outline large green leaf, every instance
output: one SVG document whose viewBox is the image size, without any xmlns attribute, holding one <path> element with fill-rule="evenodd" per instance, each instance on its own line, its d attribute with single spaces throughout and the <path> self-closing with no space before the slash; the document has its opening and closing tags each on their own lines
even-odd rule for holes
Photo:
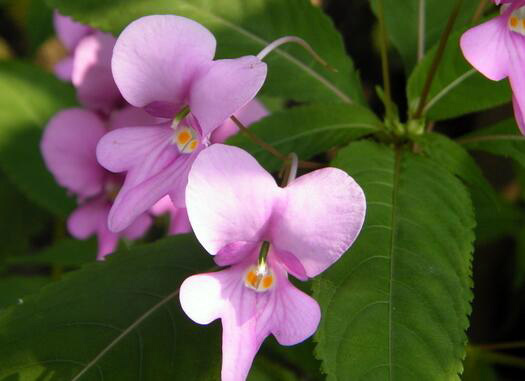
<svg viewBox="0 0 525 381">
<path fill-rule="evenodd" d="M 335 146 L 345 145 L 357 138 L 379 131 L 381 123 L 373 113 L 367 109 L 356 105 L 332 104 L 318 104 L 310 106 L 302 106 L 273 113 L 249 128 L 253 133 L 285 154 L 295 151 L 301 160 L 306 160 Z M 229 139 L 228 143 L 239 146 L 253 154 L 262 165 L 269 170 L 277 170 L 282 163 L 259 146 L 254 144 L 241 133 Z"/>
<path fill-rule="evenodd" d="M 354 246 L 331 268 L 314 282 L 315 294 L 322 307 L 323 318 L 317 335 L 318 345 L 317 350 L 329 380 L 457 380 L 462 369 L 471 299 L 471 261 L 474 221 L 472 206 L 466 189 L 456 177 L 429 159 L 400 149 L 395 149 L 370 142 L 355 142 L 339 153 L 333 164 L 349 173 L 363 187 L 367 200 L 367 213 L 365 225 Z"/>
<path fill-rule="evenodd" d="M 486 179 L 475 161 L 465 149 L 461 145 L 441 134 L 435 133 L 425 134 L 419 139 L 423 152 L 437 164 L 442 166 L 450 172 L 457 176 L 468 185 L 470 189 L 480 193 L 493 208 L 497 206 L 499 202 L 497 194 L 491 185 Z"/>
<path fill-rule="evenodd" d="M 23 303 L 26 296 L 36 292 L 45 285 L 50 282 L 50 278 L 39 276 L 9 276 L 7 277 L 0 278 L 0 315 L 3 311 L 3 309 L 11 305 Z"/>
<path fill-rule="evenodd" d="M 423 53 L 437 43 L 445 26 L 451 12 L 458 0 L 372 0 L 373 10 L 377 13 L 377 6 L 378 1 L 383 1 L 384 5 L 385 21 L 389 37 L 399 52 L 404 62 L 407 73 L 410 73 L 415 65 L 418 57 L 418 51 L 421 47 Z M 464 25 L 472 17 L 479 2 L 478 0 L 468 0 L 463 2 L 460 12 L 456 21 L 456 25 Z"/>
<path fill-rule="evenodd" d="M 218 57 L 230 58 L 248 54 L 256 54 L 272 41 L 285 35 L 295 35 L 304 39 L 328 62 L 339 71 L 335 72 L 329 71 L 313 60 L 302 48 L 295 46 L 282 46 L 264 60 L 269 64 L 268 78 L 263 91 L 269 94 L 301 100 L 335 100 L 349 103 L 350 101 L 363 102 L 360 81 L 350 58 L 346 55 L 342 40 L 329 18 L 306 0 L 222 0 L 218 1 L 200 0 L 87 0 L 80 1 L 60 0 L 48 0 L 48 4 L 62 13 L 98 28 L 118 34 L 127 24 L 139 17 L 150 14 L 177 14 L 191 18 L 203 24 L 213 32 L 218 40 Z"/>
<path fill-rule="evenodd" d="M 207 328 L 193 323 L 182 312 L 178 299 L 178 290 L 182 281 L 191 274 L 205 270 L 213 265 L 210 258 L 190 236 L 177 236 L 110 256 L 107 261 L 91 264 L 42 289 L 38 294 L 25 298 L 23 303 L 0 314 L 0 379 L 12 378 L 20 381 L 47 380 L 183 380 L 211 380 L 219 378 L 220 338 L 216 329 L 217 323 Z"/>
<path fill-rule="evenodd" d="M 40 153 L 39 144 L 43 128 L 50 117 L 61 109 L 73 106 L 75 97 L 73 89 L 50 74 L 42 71 L 34 66 L 20 62 L 0 62 L 0 87 L 2 91 L 0 95 L 0 166 L 12 182 L 29 198 L 37 204 L 59 215 L 65 216 L 74 207 L 74 202 L 66 196 L 66 192 L 58 186 L 45 166 Z"/>
<path fill-rule="evenodd" d="M 511 98 L 510 88 L 506 80 L 498 82 L 491 81 L 483 76 L 470 66 L 464 58 L 459 46 L 459 39 L 464 30 L 453 33 L 448 42 L 443 57 L 433 81 L 424 111 L 428 118 L 432 120 L 440 120 L 460 116 L 465 114 L 490 108 L 509 102 Z M 415 68 L 408 80 L 407 92 L 410 108 L 412 112 L 417 108 L 426 78 L 436 51 L 435 46 Z"/>
<path fill-rule="evenodd" d="M 481 150 L 489 153 L 514 159 L 522 166 L 525 167 L 525 137 L 521 135 L 514 119 L 507 119 L 492 126 L 478 130 L 462 137 L 457 141 L 469 149 L 476 150 Z"/>
</svg>

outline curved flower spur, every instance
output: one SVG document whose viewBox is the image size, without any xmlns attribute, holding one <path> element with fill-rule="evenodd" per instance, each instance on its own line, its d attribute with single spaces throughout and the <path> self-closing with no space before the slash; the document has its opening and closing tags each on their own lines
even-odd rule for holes
<svg viewBox="0 0 525 381">
<path fill-rule="evenodd" d="M 112 68 L 115 81 L 125 99 L 134 106 L 143 108 L 153 115 L 166 118 L 170 121 L 162 125 L 138 127 L 110 132 L 102 138 L 97 148 L 97 159 L 104 167 L 113 172 L 127 172 L 124 184 L 116 199 L 108 220 L 110 230 L 119 232 L 130 225 L 136 217 L 166 195 L 170 196 L 176 207 L 185 207 L 184 194 L 191 165 L 201 150 L 214 142 L 213 132 L 252 100 L 265 82 L 267 66 L 260 60 L 273 49 L 283 43 L 298 42 L 323 63 L 305 42 L 296 37 L 281 38 L 268 46 L 257 56 L 246 56 L 235 59 L 214 60 L 216 41 L 211 32 L 193 20 L 173 15 L 156 15 L 141 18 L 131 23 L 120 35 L 113 51 Z"/>
<path fill-rule="evenodd" d="M 525 71 L 523 67 L 525 60 L 525 0 L 493 0 L 497 5 L 501 5 L 501 14 L 494 18 L 465 32 L 461 37 L 460 44 L 464 56 L 475 69 L 491 80 L 498 81 L 508 77 L 513 93 L 513 104 L 516 121 L 522 134 L 525 134 Z"/>
<path fill-rule="evenodd" d="M 196 236 L 218 265 L 230 267 L 221 271 L 192 276 L 184 281 L 180 290 L 180 300 L 183 309 L 192 320 L 200 324 L 206 324 L 221 318 L 223 329 L 222 381 L 244 380 L 247 376 L 253 360 L 261 344 L 268 335 L 273 334 L 281 345 L 294 345 L 308 338 L 316 331 L 320 318 L 320 308 L 316 301 L 292 285 L 288 279 L 288 273 L 301 280 L 318 275 L 335 262 L 354 242 L 364 222 L 366 203 L 363 191 L 351 177 L 339 169 L 327 168 L 314 171 L 294 180 L 293 169 L 290 183 L 284 189 L 278 186 L 272 176 L 261 167 L 254 158 L 240 148 L 216 144 L 203 151 L 195 161 L 189 174 L 186 201 L 190 220 Z"/>
</svg>

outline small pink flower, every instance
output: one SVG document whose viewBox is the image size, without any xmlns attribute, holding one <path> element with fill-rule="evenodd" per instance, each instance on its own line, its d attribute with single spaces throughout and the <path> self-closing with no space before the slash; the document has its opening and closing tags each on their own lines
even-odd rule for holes
<svg viewBox="0 0 525 381">
<path fill-rule="evenodd" d="M 74 21 L 70 18 L 62 15 L 55 11 L 54 16 L 54 23 L 56 32 L 59 39 L 69 51 L 69 55 L 55 66 L 55 74 L 63 80 L 72 82 L 76 89 L 78 99 L 85 107 L 96 110 L 100 110 L 108 113 L 117 106 L 123 104 L 123 99 L 113 79 L 111 71 L 111 58 L 116 39 L 109 34 L 101 32 Z"/>
<path fill-rule="evenodd" d="M 112 203 L 112 199 L 122 182 L 121 176 L 110 173 L 98 164 L 95 153 L 98 140 L 111 128 L 115 128 L 122 124 L 130 124 L 132 120 L 150 120 L 154 119 L 140 110 L 129 107 L 121 111 L 113 112 L 109 125 L 99 115 L 91 111 L 82 109 L 70 109 L 59 112 L 50 120 L 44 132 L 41 144 L 41 149 L 45 163 L 59 184 L 77 196 L 80 205 L 70 216 L 68 220 L 68 230 L 75 238 L 84 239 L 94 234 L 98 236 L 98 253 L 97 258 L 101 259 L 115 249 L 118 243 L 119 236 L 134 239 L 141 237 L 148 229 L 152 221 L 151 217 L 145 213 L 140 214 L 133 224 L 120 234 L 110 232 L 107 227 L 107 219 Z"/>
<path fill-rule="evenodd" d="M 97 147 L 97 159 L 107 169 L 115 173 L 126 172 L 126 178 L 109 215 L 108 225 L 111 231 L 121 231 L 131 224 L 137 217 L 168 194 L 177 208 L 185 208 L 184 195 L 189 170 L 198 153 L 210 143 L 210 134 L 255 97 L 266 77 L 266 65 L 253 55 L 235 59 L 213 60 L 216 42 L 212 34 L 204 27 L 190 19 L 173 15 L 144 16 L 131 23 L 120 35 L 115 46 L 112 61 L 112 69 L 115 81 L 125 99 L 134 106 L 143 108 L 153 115 L 170 119 L 167 123 L 115 130 L 103 137 Z"/>
<path fill-rule="evenodd" d="M 271 176 L 247 153 L 239 148 L 216 144 L 203 151 L 195 161 L 190 172 L 186 194 L 188 213 L 196 236 L 218 265 L 231 267 L 222 271 L 192 276 L 184 281 L 180 290 L 180 300 L 183 309 L 192 320 L 200 324 L 207 324 L 220 317 L 223 328 L 222 380 L 237 381 L 246 379 L 253 360 L 261 344 L 268 335 L 273 334 L 281 345 L 294 345 L 311 336 L 317 328 L 320 318 L 320 309 L 316 301 L 293 286 L 288 279 L 288 273 L 302 280 L 318 275 L 339 259 L 355 240 L 364 222 L 366 204 L 364 195 L 358 184 L 343 171 L 333 168 L 321 169 L 295 179 L 285 188 L 280 188 Z"/>
<path fill-rule="evenodd" d="M 525 61 L 525 0 L 503 1 L 494 0 L 496 4 L 502 4 L 500 15 L 482 24 L 470 29 L 462 35 L 460 42 L 461 48 L 466 59 L 480 72 L 491 80 L 498 81 L 508 77 L 513 91 L 513 102 L 516 120 L 521 132 L 525 135 L 525 120 L 523 119 L 525 107 L 525 71 L 522 66 Z"/>
</svg>

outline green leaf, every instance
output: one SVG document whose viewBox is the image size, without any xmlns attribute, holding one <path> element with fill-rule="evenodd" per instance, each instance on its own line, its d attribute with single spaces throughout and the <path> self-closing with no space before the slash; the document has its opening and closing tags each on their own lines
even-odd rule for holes
<svg viewBox="0 0 525 381">
<path fill-rule="evenodd" d="M 514 159 L 522 166 L 525 167 L 525 137 L 521 135 L 514 119 L 507 119 L 492 126 L 478 130 L 472 133 L 465 135 L 457 141 L 468 149 L 485 151 L 489 153 Z"/>
<path fill-rule="evenodd" d="M 475 161 L 465 149 L 459 144 L 441 134 L 435 133 L 423 135 L 419 141 L 422 147 L 423 153 L 433 160 L 436 164 L 440 165 L 464 181 L 470 189 L 475 189 L 481 192 L 492 208 L 497 207 L 499 203 L 498 196 L 491 185 L 486 179 Z"/>
<path fill-rule="evenodd" d="M 0 257 L 22 254 L 31 249 L 30 241 L 36 236 L 41 233 L 49 222 L 49 215 L 32 203 L 11 184 L 0 169 L 0 198 L 1 202 L 0 225 Z"/>
<path fill-rule="evenodd" d="M 43 0 L 31 0 L 28 8 L 27 21 L 27 30 L 30 54 L 34 54 L 40 46 L 44 43 L 46 39 L 50 37 L 54 34 L 53 19 L 53 13 L 51 8 L 47 6 Z"/>
<path fill-rule="evenodd" d="M 59 187 L 45 166 L 40 153 L 39 145 L 42 132 L 48 119 L 61 109 L 75 105 L 75 97 L 73 89 L 50 74 L 42 71 L 34 66 L 20 62 L 0 62 L 0 87 L 3 91 L 0 95 L 0 158 L 0 166 L 12 182 L 32 201 L 58 215 L 65 216 L 71 211 L 74 206 L 73 200 L 67 197 L 65 190 Z"/>
<path fill-rule="evenodd" d="M 184 278 L 213 266 L 210 256 L 202 252 L 199 244 L 190 235 L 169 238 L 110 256 L 106 261 L 94 263 L 67 275 L 61 281 L 50 284 L 35 295 L 25 299 L 23 304 L 10 308 L 0 315 L 0 379 L 18 376 L 19 380 L 165 380 L 212 380 L 218 378 L 220 357 L 219 338 L 216 323 L 209 327 L 199 326 L 187 318 L 181 310 L 178 298 L 178 290 Z"/>
<path fill-rule="evenodd" d="M 321 306 L 323 316 L 317 336 L 318 344 L 317 351 L 329 380 L 459 380 L 467 339 L 465 334 L 472 296 L 471 266 L 474 220 L 472 205 L 465 187 L 456 177 L 427 158 L 399 149 L 395 150 L 372 142 L 357 142 L 340 151 L 333 164 L 349 173 L 363 187 L 367 200 L 367 213 L 365 225 L 355 244 L 339 261 L 314 282 L 315 295 Z"/>
<path fill-rule="evenodd" d="M 373 113 L 367 109 L 356 105 L 332 104 L 317 104 L 310 106 L 302 106 L 273 113 L 259 122 L 250 126 L 250 130 L 264 141 L 270 144 L 285 154 L 295 152 L 301 160 L 307 160 L 336 146 L 346 145 L 351 141 L 368 134 L 371 134 L 380 130 L 381 123 Z M 282 165 L 281 161 L 265 151 L 242 134 L 239 134 L 229 139 L 227 143 L 239 146 L 248 151 L 268 170 L 276 170 Z"/>
<path fill-rule="evenodd" d="M 461 30 L 452 34 L 447 44 L 444 54 L 433 81 L 424 111 L 429 120 L 443 120 L 486 109 L 506 103 L 511 100 L 511 94 L 510 87 L 506 80 L 497 82 L 491 81 L 480 74 L 465 60 L 459 46 L 459 38 L 465 30 Z M 418 108 L 419 101 L 426 78 L 436 51 L 435 46 L 415 68 L 408 80 L 407 93 L 411 114 Z"/>
<path fill-rule="evenodd" d="M 269 64 L 268 77 L 263 91 L 268 94 L 300 100 L 334 100 L 348 103 L 353 102 L 364 103 L 359 77 L 351 60 L 346 54 L 341 36 L 336 30 L 331 20 L 318 8 L 303 0 L 226 0 L 220 1 L 198 0 L 94 0 L 75 1 L 64 0 L 47 0 L 50 6 L 82 22 L 112 33 L 117 34 L 130 22 L 142 16 L 152 14 L 176 14 L 193 19 L 201 23 L 213 32 L 217 39 L 218 57 L 229 58 L 245 55 L 255 55 L 271 42 L 283 36 L 290 35 L 299 36 L 308 42 L 316 52 L 338 71 L 330 71 L 314 61 L 302 48 L 288 44 L 271 53 L 265 60 Z"/>
<path fill-rule="evenodd" d="M 0 316 L 2 313 L 3 309 L 11 305 L 20 304 L 24 302 L 24 298 L 28 295 L 36 292 L 45 285 L 50 282 L 50 278 L 39 276 L 11 276 L 0 279 Z"/>
<path fill-rule="evenodd" d="M 458 0 L 382 0 L 384 4 L 385 21 L 388 35 L 403 59 L 407 73 L 411 72 L 417 62 L 420 40 L 424 42 L 422 46 L 424 52 L 438 42 L 452 10 Z M 479 3 L 479 0 L 468 0 L 463 2 L 462 6 L 455 25 L 457 26 L 466 24 L 470 19 L 474 13 Z M 377 0 L 373 0 L 372 5 L 377 15 Z M 421 13 L 422 17 L 420 17 L 420 5 L 423 4 L 424 13 Z"/>
<path fill-rule="evenodd" d="M 50 265 L 73 266 L 78 266 L 95 260 L 97 251 L 97 246 L 96 239 L 94 238 L 85 241 L 70 239 L 65 239 L 60 241 L 52 246 L 41 251 L 33 255 L 16 256 L 8 259 L 6 263 L 13 265 Z"/>
</svg>

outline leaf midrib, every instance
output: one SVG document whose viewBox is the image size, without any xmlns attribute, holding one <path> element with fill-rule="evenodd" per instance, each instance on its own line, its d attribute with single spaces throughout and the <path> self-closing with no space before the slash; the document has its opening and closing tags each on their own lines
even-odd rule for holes
<svg viewBox="0 0 525 381">
<path fill-rule="evenodd" d="M 82 368 L 79 372 L 71 381 L 77 381 L 89 370 L 107 353 L 145 320 L 152 314 L 157 310 L 162 307 L 173 299 L 179 294 L 180 288 L 178 288 L 165 297 L 160 301 L 152 307 L 147 310 L 141 315 L 128 327 L 124 330 L 114 339 L 106 346 L 87 364 Z"/>
<path fill-rule="evenodd" d="M 392 380 L 392 310 L 393 312 L 392 303 L 392 288 L 393 284 L 394 262 L 395 241 L 397 224 L 396 223 L 396 211 L 398 192 L 400 172 L 401 155 L 402 153 L 400 148 L 396 148 L 395 153 L 395 157 L 393 178 L 392 199 L 391 230 L 389 257 L 390 261 L 389 288 L 389 297 L 388 302 L 389 306 L 388 327 L 388 353 L 389 357 L 388 362 L 389 380 Z"/>
</svg>

